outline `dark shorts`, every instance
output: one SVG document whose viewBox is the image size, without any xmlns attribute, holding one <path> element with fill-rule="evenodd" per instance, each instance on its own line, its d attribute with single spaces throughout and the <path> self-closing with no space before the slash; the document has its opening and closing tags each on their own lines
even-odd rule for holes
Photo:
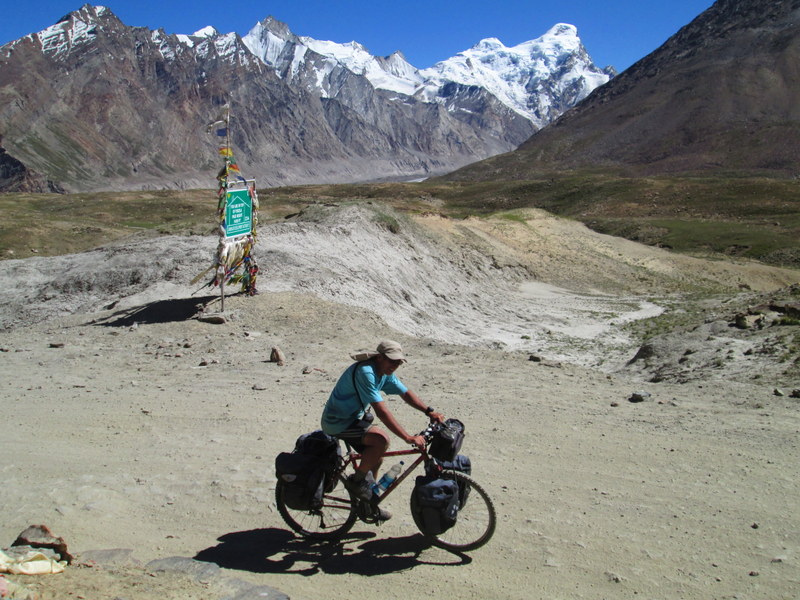
<svg viewBox="0 0 800 600">
<path fill-rule="evenodd" d="M 373 413 L 366 413 L 364 417 L 353 422 L 350 426 L 340 433 L 336 434 L 336 437 L 344 441 L 355 449 L 359 453 L 363 452 L 365 447 L 362 441 L 364 435 L 371 426 L 374 418 Z"/>
</svg>

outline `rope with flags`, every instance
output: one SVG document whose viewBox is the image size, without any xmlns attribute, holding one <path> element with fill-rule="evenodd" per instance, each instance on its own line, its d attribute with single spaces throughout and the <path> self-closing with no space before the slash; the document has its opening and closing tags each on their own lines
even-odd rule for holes
<svg viewBox="0 0 800 600">
<path fill-rule="evenodd" d="M 226 102 L 217 118 L 207 126 L 207 133 L 213 133 L 218 139 L 218 153 L 224 160 L 224 164 L 217 176 L 218 186 L 218 200 L 217 215 L 219 223 L 219 239 L 213 277 L 206 285 L 225 287 L 225 283 L 241 284 L 241 291 L 250 295 L 256 294 L 256 281 L 259 268 L 252 252 L 256 242 L 258 217 L 258 198 L 254 179 L 248 181 L 242 176 L 234 156 L 230 141 L 230 107 Z"/>
</svg>

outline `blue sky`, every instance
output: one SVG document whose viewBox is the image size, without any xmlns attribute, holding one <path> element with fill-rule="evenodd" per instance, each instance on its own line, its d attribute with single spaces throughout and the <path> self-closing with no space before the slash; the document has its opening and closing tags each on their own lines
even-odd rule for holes
<svg viewBox="0 0 800 600">
<path fill-rule="evenodd" d="M 279 2 L 236 0 L 109 0 L 95 3 L 109 7 L 126 25 L 165 29 L 167 33 L 190 34 L 210 24 L 223 33 L 235 31 L 243 36 L 259 21 L 270 15 L 285 22 L 295 34 L 342 43 L 354 40 L 364 44 L 373 55 L 387 55 L 399 49 L 415 67 L 426 68 L 472 46 L 486 37 L 496 37 L 508 47 L 539 37 L 556 23 L 563 22 L 575 25 L 584 44 L 598 67 L 612 65 L 621 71 L 654 50 L 679 29 L 713 4 L 713 0 L 607 0 L 603 3 L 596 0 L 408 0 L 390 2 L 379 0 L 283 0 Z M 0 45 L 46 28 L 82 5 L 80 0 L 18 0 L 8 1 L 0 22 Z"/>
</svg>

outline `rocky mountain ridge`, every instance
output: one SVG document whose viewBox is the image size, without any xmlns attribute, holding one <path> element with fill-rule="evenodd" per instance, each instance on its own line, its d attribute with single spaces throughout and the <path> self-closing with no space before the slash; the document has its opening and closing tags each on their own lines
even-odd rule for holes
<svg viewBox="0 0 800 600">
<path fill-rule="evenodd" d="M 481 78 L 450 80 L 443 73 L 423 75 L 398 53 L 384 58 L 372 57 L 358 44 L 341 45 L 294 36 L 286 25 L 268 18 L 243 38 L 235 33 L 221 34 L 210 27 L 188 36 L 124 25 L 108 8 L 86 5 L 43 31 L 0 47 L 0 130 L 6 159 L 17 161 L 0 184 L 0 189 L 56 190 L 209 187 L 216 165 L 216 141 L 205 134 L 205 127 L 226 100 L 232 105 L 233 148 L 246 175 L 257 178 L 261 186 L 295 183 L 338 182 L 427 177 L 513 148 L 529 137 L 540 124 L 610 77 L 592 65 L 572 26 L 560 27 L 558 35 L 570 43 L 552 44 L 549 34 L 539 39 L 549 44 L 550 70 L 517 74 L 518 89 L 527 89 L 529 115 L 480 83 Z M 403 83 L 413 94 L 394 89 Z M 542 96 L 546 111 L 534 97 Z M 538 110 L 538 123 L 530 117 Z"/>
</svg>

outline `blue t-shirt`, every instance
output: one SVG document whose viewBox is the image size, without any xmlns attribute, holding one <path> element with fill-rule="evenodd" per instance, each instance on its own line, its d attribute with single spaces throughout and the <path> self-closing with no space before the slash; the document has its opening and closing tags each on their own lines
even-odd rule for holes
<svg viewBox="0 0 800 600">
<path fill-rule="evenodd" d="M 375 371 L 374 362 L 368 361 L 354 364 L 347 368 L 338 381 L 325 405 L 321 420 L 321 426 L 324 432 L 330 435 L 335 435 L 345 430 L 355 421 L 363 417 L 370 404 L 384 401 L 380 393 L 402 395 L 406 393 L 407 388 L 394 374 L 378 376 Z M 355 370 L 355 383 L 359 388 L 357 393 L 354 384 L 353 370 Z"/>
</svg>

